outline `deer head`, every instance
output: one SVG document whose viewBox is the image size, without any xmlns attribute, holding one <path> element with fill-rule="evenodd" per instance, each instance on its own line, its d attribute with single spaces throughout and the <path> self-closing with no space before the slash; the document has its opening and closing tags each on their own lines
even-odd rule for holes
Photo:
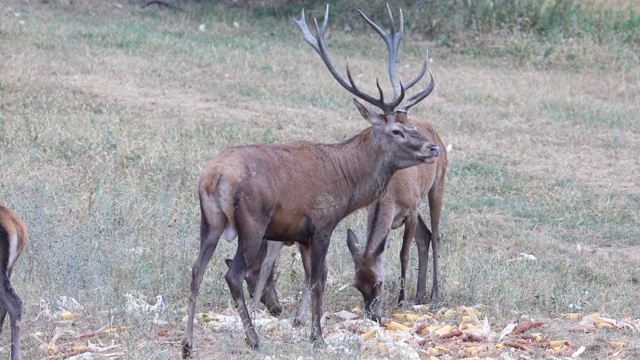
<svg viewBox="0 0 640 360">
<path fill-rule="evenodd" d="M 382 301 L 381 297 L 383 292 L 384 274 L 383 262 L 378 261 L 384 253 L 386 242 L 381 242 L 377 248 L 373 250 L 373 254 L 367 254 L 358 248 L 358 239 L 351 229 L 348 229 L 347 240 L 348 247 L 355 265 L 356 272 L 355 276 L 354 287 L 362 294 L 365 304 L 365 312 L 369 314 L 374 321 L 380 322 L 380 309 Z"/>
</svg>

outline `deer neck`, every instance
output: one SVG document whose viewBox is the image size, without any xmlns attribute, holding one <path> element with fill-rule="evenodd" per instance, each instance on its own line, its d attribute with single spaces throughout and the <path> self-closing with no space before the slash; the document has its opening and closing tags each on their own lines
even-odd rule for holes
<svg viewBox="0 0 640 360">
<path fill-rule="evenodd" d="M 377 134 L 369 127 L 352 138 L 339 144 L 340 150 L 334 160 L 337 170 L 343 179 L 350 196 L 349 212 L 353 211 L 367 205 L 376 200 L 384 193 L 393 175 L 398 169 L 394 164 L 390 152 L 383 146 L 384 142 L 375 138 Z"/>
</svg>

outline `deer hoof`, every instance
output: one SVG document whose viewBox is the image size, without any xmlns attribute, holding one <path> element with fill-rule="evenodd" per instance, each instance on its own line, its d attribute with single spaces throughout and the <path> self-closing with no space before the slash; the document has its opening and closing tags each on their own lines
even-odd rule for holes
<svg viewBox="0 0 640 360">
<path fill-rule="evenodd" d="M 323 338 L 324 337 L 317 337 L 319 338 L 312 339 L 313 347 L 317 349 L 326 347 L 326 344 Z"/>
<path fill-rule="evenodd" d="M 414 299 L 414 304 L 418 305 L 421 304 L 425 304 L 429 303 L 429 302 L 424 294 L 416 294 L 415 298 Z"/>
<path fill-rule="evenodd" d="M 191 357 L 192 344 L 189 342 L 184 342 L 183 340 L 182 349 L 182 357 L 183 359 L 187 359 Z"/>
<path fill-rule="evenodd" d="M 256 333 L 253 336 L 247 337 L 246 342 L 248 346 L 252 349 L 256 350 L 260 348 L 260 343 Z"/>
<path fill-rule="evenodd" d="M 275 317 L 279 317 L 282 313 L 282 307 L 280 306 L 274 306 L 273 308 L 269 309 L 270 314 Z"/>
<path fill-rule="evenodd" d="M 294 317 L 293 322 L 293 326 L 298 327 L 304 325 L 304 320 L 297 317 Z"/>
</svg>

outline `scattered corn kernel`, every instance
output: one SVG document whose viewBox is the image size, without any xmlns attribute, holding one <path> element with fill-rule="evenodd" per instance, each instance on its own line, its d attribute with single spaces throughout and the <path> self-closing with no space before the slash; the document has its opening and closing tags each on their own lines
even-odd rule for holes
<svg viewBox="0 0 640 360">
<path fill-rule="evenodd" d="M 623 348 L 628 346 L 628 344 L 624 342 L 610 342 L 609 345 L 610 347 L 615 348 Z"/>
<path fill-rule="evenodd" d="M 78 313 L 68 312 L 63 312 L 60 314 L 60 318 L 63 320 L 71 320 L 79 316 L 79 314 Z"/>
<path fill-rule="evenodd" d="M 567 320 L 577 320 L 581 319 L 584 315 L 580 313 L 569 313 L 565 314 L 561 314 L 561 316 Z"/>
<path fill-rule="evenodd" d="M 369 338 L 374 334 L 376 333 L 375 329 L 371 328 L 364 333 L 359 336 L 364 340 L 368 339 Z"/>
<path fill-rule="evenodd" d="M 402 324 L 392 321 L 391 321 L 386 324 L 385 325 L 386 329 L 389 330 L 401 331 L 410 330 L 410 328 Z"/>
</svg>

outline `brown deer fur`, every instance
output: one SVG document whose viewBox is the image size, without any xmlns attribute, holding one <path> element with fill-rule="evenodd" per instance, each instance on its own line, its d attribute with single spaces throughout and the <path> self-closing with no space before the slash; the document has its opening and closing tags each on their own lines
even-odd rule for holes
<svg viewBox="0 0 640 360">
<path fill-rule="evenodd" d="M 368 238 L 364 250 L 357 249 L 357 237 L 349 229 L 348 244 L 355 266 L 355 277 L 354 286 L 362 293 L 365 303 L 365 310 L 369 312 L 374 320 L 380 321 L 380 309 L 382 297 L 384 276 L 384 255 L 391 229 L 396 229 L 404 225 L 403 243 L 400 254 L 401 270 L 399 303 L 405 301 L 405 282 L 411 244 L 415 238 L 418 249 L 419 267 L 415 303 L 426 303 L 426 276 L 430 244 L 433 250 L 433 280 L 430 298 L 433 307 L 439 299 L 438 274 L 439 232 L 439 220 L 442 207 L 447 159 L 446 152 L 443 142 L 430 123 L 426 121 L 414 120 L 421 132 L 432 142 L 443 150 L 435 162 L 401 170 L 395 174 L 386 192 L 380 199 L 367 208 L 368 215 L 367 230 Z M 426 196 L 429 201 L 431 232 L 427 227 L 419 212 L 419 206 Z"/>
<path fill-rule="evenodd" d="M 405 282 L 410 245 L 415 237 L 419 253 L 419 272 L 417 288 L 414 303 L 426 303 L 426 275 L 428 262 L 429 244 L 433 247 L 434 259 L 433 282 L 430 299 L 434 304 L 439 300 L 437 261 L 439 243 L 438 226 L 444 190 L 444 181 L 447 162 L 446 152 L 442 141 L 431 124 L 425 120 L 413 119 L 418 128 L 429 140 L 443 149 L 436 162 L 423 164 L 396 172 L 392 178 L 386 191 L 379 200 L 367 207 L 368 217 L 367 233 L 369 234 L 364 252 L 357 249 L 357 238 L 351 233 L 349 243 L 355 266 L 355 277 L 354 286 L 362 293 L 365 303 L 365 308 L 375 320 L 380 321 L 380 309 L 384 275 L 384 250 L 388 243 L 389 230 L 405 225 L 401 255 L 401 284 L 399 302 L 405 301 Z M 258 299 L 262 298 L 269 311 L 275 316 L 281 312 L 281 305 L 276 301 L 272 300 L 275 292 L 273 281 L 273 266 L 283 245 L 282 242 L 265 241 L 263 247 L 268 242 L 268 250 L 260 253 L 258 260 L 253 263 L 251 272 L 246 278 L 256 308 Z M 427 228 L 419 213 L 419 206 L 427 195 L 429 202 L 432 232 Z M 294 324 L 302 324 L 307 301 L 306 281 L 299 307 L 294 318 Z M 303 264 L 307 256 L 302 250 Z M 260 298 L 255 297 L 254 289 L 257 294 L 263 294 Z"/>
<path fill-rule="evenodd" d="M 393 25 L 389 35 L 360 12 L 365 21 L 385 40 L 389 54 L 389 74 L 395 97 L 386 103 L 382 91 L 378 84 L 379 97 L 375 98 L 357 88 L 347 67 L 348 81 L 339 74 L 329 59 L 324 42 L 329 7 L 327 6 L 322 27 L 316 26 L 316 38 L 307 29 L 304 13 L 296 23 L 305 39 L 317 52 L 335 79 L 348 91 L 380 109 L 383 113 L 376 112 L 353 100 L 363 118 L 372 125 L 352 138 L 337 144 L 326 144 L 299 142 L 281 145 L 249 145 L 227 149 L 204 167 L 198 187 L 201 211 L 200 250 L 192 271 L 191 291 L 186 330 L 182 341 L 184 358 L 191 356 L 195 306 L 205 269 L 222 234 L 229 242 L 237 237 L 237 250 L 225 277 L 244 327 L 247 343 L 253 347 L 259 347 L 259 341 L 248 312 L 243 293 L 243 279 L 257 258 L 263 239 L 299 243 L 303 253 L 310 254 L 308 280 L 312 301 L 312 321 L 311 340 L 318 344 L 323 342 L 320 321 L 322 314 L 322 299 L 326 277 L 326 255 L 331 235 L 338 222 L 354 211 L 370 204 L 381 196 L 396 171 L 423 163 L 435 163 L 441 148 L 430 141 L 408 120 L 406 111 L 431 93 L 434 87 L 433 73 L 428 87 L 406 98 L 405 91 L 417 84 L 427 70 L 426 57 L 421 73 L 404 86 L 395 72 L 397 52 L 402 34 L 402 13 L 399 33 Z"/>
<path fill-rule="evenodd" d="M 8 312 L 10 318 L 11 336 L 11 360 L 17 360 L 21 359 L 21 337 L 20 333 L 21 319 L 23 307 L 22 301 L 11 286 L 10 279 L 15 262 L 23 249 L 27 238 L 27 229 L 25 223 L 12 211 L 4 206 L 0 205 L 0 271 L 2 271 L 2 286 L 0 286 L 0 331 L 1 333 L 5 318 Z"/>
<path fill-rule="evenodd" d="M 244 325 L 248 343 L 255 348 L 260 344 L 249 316 L 244 299 L 242 283 L 246 270 L 255 260 L 263 238 L 278 241 L 296 241 L 311 248 L 310 286 L 312 290 L 313 317 L 312 340 L 321 340 L 322 296 L 326 274 L 326 254 L 331 234 L 338 222 L 354 211 L 375 201 L 385 190 L 393 174 L 398 170 L 425 162 L 435 162 L 440 149 L 417 130 L 406 118 L 406 114 L 401 113 L 385 116 L 371 112 L 354 100 L 363 115 L 373 126 L 350 139 L 338 144 L 322 144 L 303 142 L 281 145 L 252 145 L 227 149 L 206 166 L 200 178 L 199 191 L 201 210 L 201 239 L 199 255 L 193 267 L 191 293 L 187 325 L 183 345 L 183 356 L 190 357 L 195 303 L 205 269 L 223 232 L 227 240 L 233 240 L 237 233 L 238 241 L 237 252 L 225 277 Z"/>
</svg>

